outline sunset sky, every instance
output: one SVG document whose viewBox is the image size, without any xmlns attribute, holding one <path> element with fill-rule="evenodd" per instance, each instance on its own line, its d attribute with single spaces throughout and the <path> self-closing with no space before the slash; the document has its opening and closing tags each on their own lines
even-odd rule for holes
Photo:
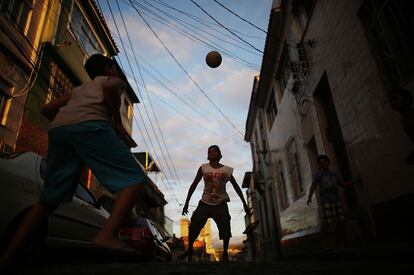
<svg viewBox="0 0 414 275">
<path fill-rule="evenodd" d="M 251 154 L 249 144 L 244 141 L 245 125 L 254 76 L 259 74 L 272 0 L 165 0 L 113 1 L 99 0 L 99 4 L 114 38 L 120 51 L 118 58 L 141 103 L 136 106 L 133 128 L 133 137 L 139 146 L 132 151 L 149 151 L 163 170 L 163 177 L 157 177 L 156 183 L 165 195 L 168 203 L 165 207 L 166 216 L 175 221 L 174 232 L 179 236 L 179 220 L 181 216 L 181 210 L 189 188 L 201 164 L 207 162 L 207 149 L 212 143 L 220 146 L 223 156 L 221 163 L 234 167 L 234 176 L 238 183 L 242 184 L 244 173 L 252 170 Z M 242 203 L 229 182 L 226 188 L 231 198 L 229 205 L 232 217 L 232 242 L 240 242 L 244 237 L 242 233 L 245 229 Z M 214 69 L 208 67 L 205 62 L 205 55 L 212 50 L 217 50 L 222 54 L 223 60 L 221 65 Z M 201 181 L 190 201 L 190 215 L 201 197 L 203 186 Z M 218 239 L 216 226 L 212 222 L 213 240 Z"/>
</svg>

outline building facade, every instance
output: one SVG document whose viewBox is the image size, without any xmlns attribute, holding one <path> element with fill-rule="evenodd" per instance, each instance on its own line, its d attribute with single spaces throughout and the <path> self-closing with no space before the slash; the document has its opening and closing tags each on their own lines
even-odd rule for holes
<svg viewBox="0 0 414 275">
<path fill-rule="evenodd" d="M 53 24 L 46 20 L 50 15 L 53 4 L 48 1 L 0 1 L 0 108 L 0 152 L 15 152 L 20 127 L 22 123 L 26 99 L 29 91 L 33 83 L 38 70 L 41 57 L 43 38 L 47 31 Z"/>
<path fill-rule="evenodd" d="M 388 91 L 395 88 L 413 89 L 414 56 L 412 50 L 414 25 L 408 11 L 414 7 L 412 1 L 382 1 L 358 0 L 350 1 L 298 0 L 294 1 L 274 1 L 259 81 L 255 79 L 247 122 L 245 139 L 251 143 L 253 162 L 252 181 L 249 191 L 257 193 L 262 190 L 256 186 L 263 185 L 262 197 L 270 199 L 272 203 L 263 203 L 256 212 L 261 212 L 259 220 L 263 233 L 259 242 L 266 259 L 271 259 L 264 245 L 269 238 L 275 238 L 271 253 L 280 250 L 285 254 L 292 250 L 313 247 L 320 227 L 319 205 L 315 202 L 309 207 L 306 202 L 313 175 L 317 170 L 316 157 L 321 154 L 327 154 L 331 160 L 331 169 L 339 175 L 343 181 L 353 182 L 352 186 L 342 190 L 342 200 L 347 212 L 349 237 L 350 242 L 369 241 L 404 240 L 412 238 L 408 221 L 412 215 L 408 210 L 412 207 L 414 168 L 404 160 L 414 147 L 399 123 L 399 115 L 386 104 Z M 266 236 L 266 228 L 274 233 Z M 260 209 L 267 206 L 267 213 Z"/>
<path fill-rule="evenodd" d="M 62 0 L 14 1 L 0 1 L 0 39 L 1 51 L 0 82 L 0 152 L 6 151 L 11 152 L 32 151 L 46 157 L 48 141 L 47 133 L 49 122 L 40 112 L 43 105 L 61 96 L 69 94 L 73 87 L 90 80 L 83 66 L 85 62 L 92 54 L 99 53 L 112 58 L 117 55 L 119 51 L 96 1 Z M 155 183 L 148 178 L 145 195 L 142 200 L 137 202 L 137 212 L 143 216 L 152 218 L 163 225 L 164 221 L 164 206 L 167 202 Z M 127 80 L 118 63 L 115 62 L 127 87 L 126 92 L 122 94 L 120 110 L 123 125 L 129 135 L 130 143 L 137 145 L 132 138 L 133 112 L 133 105 L 139 103 L 137 96 Z M 97 198 L 107 194 L 111 205 L 112 195 L 103 188 L 86 166 L 82 178 L 87 186 Z"/>
</svg>

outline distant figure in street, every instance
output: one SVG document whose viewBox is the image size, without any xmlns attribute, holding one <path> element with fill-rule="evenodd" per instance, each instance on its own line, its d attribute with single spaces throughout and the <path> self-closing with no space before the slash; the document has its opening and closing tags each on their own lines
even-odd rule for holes
<svg viewBox="0 0 414 275">
<path fill-rule="evenodd" d="M 412 94 L 409 90 L 401 89 L 395 89 L 390 92 L 389 97 L 389 101 L 392 108 L 393 109 L 401 114 L 401 120 L 400 120 L 402 127 L 414 145 L 414 108 L 412 108 L 413 102 L 413 98 Z M 414 165 L 414 150 L 412 150 L 406 158 L 406 162 L 409 164 Z"/>
<path fill-rule="evenodd" d="M 185 204 L 182 211 L 183 216 L 188 214 L 188 208 L 190 199 L 200 180 L 204 178 L 204 189 L 202 197 L 198 205 L 191 218 L 189 229 L 189 246 L 186 252 L 179 256 L 180 260 L 188 257 L 190 262 L 193 251 L 193 244 L 197 237 L 209 218 L 212 218 L 216 223 L 219 230 L 219 238 L 223 240 L 223 248 L 222 261 L 228 261 L 228 251 L 229 241 L 231 237 L 230 216 L 227 204 L 230 200 L 226 190 L 226 183 L 230 181 L 237 194 L 238 194 L 243 204 L 244 209 L 246 213 L 251 212 L 245 201 L 241 190 L 233 176 L 233 168 L 218 163 L 222 157 L 220 149 L 217 145 L 213 145 L 208 148 L 208 157 L 209 163 L 201 165 L 194 180 L 189 189 Z"/>
<path fill-rule="evenodd" d="M 343 246 L 345 244 L 346 230 L 346 220 L 340 200 L 338 187 L 344 187 L 338 176 L 329 170 L 330 161 L 328 156 L 324 155 L 317 156 L 317 161 L 319 170 L 315 173 L 308 197 L 307 205 L 310 205 L 312 201 L 312 197 L 317 187 L 319 187 L 319 196 L 322 209 L 321 239 L 323 248 L 328 248 L 329 230 L 330 225 L 336 225 L 337 245 Z"/>
<path fill-rule="evenodd" d="M 41 195 L 39 202 L 28 211 L 0 259 L 0 270 L 9 265 L 18 251 L 26 244 L 29 234 L 36 231 L 48 218 L 60 204 L 70 201 L 80 180 L 83 169 L 85 165 L 89 167 L 100 182 L 112 193 L 118 193 L 111 215 L 92 242 L 96 248 L 118 252 L 134 253 L 133 249 L 118 239 L 118 231 L 143 189 L 146 176 L 132 155 L 127 144 L 128 140 L 126 131 L 122 125 L 120 114 L 120 96 L 124 92 L 126 85 L 119 77 L 119 73 L 113 60 L 100 54 L 90 56 L 84 67 L 92 80 L 74 88 L 70 94 L 63 96 L 43 106 L 42 112 L 50 121 L 47 167 L 44 189 Z"/>
</svg>

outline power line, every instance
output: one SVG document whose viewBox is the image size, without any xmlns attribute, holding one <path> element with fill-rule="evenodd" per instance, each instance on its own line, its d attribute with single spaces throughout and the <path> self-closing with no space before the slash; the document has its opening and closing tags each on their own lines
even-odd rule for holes
<svg viewBox="0 0 414 275">
<path fill-rule="evenodd" d="M 130 1 L 131 3 L 138 14 L 157 39 L 163 46 L 165 49 L 173 59 L 183 71 L 195 85 L 210 102 L 215 108 L 232 126 L 242 137 L 243 135 L 240 131 L 229 119 L 221 110 L 211 99 L 206 93 L 198 84 L 189 74 L 164 43 L 159 37 L 147 21 L 142 15 L 140 11 L 134 6 L 131 0 Z"/>
<path fill-rule="evenodd" d="M 169 158 L 171 167 L 172 167 L 175 174 L 175 180 L 181 181 L 180 180 L 174 166 L 169 153 L 168 148 L 166 145 L 165 139 L 161 129 L 159 125 L 159 121 L 158 120 L 152 104 L 151 99 L 148 94 L 144 79 L 142 75 L 141 69 L 138 62 L 134 49 L 133 49 L 131 40 L 128 31 L 126 27 L 125 21 L 119 5 L 119 1 L 117 0 L 116 0 L 117 6 L 124 26 L 129 43 L 130 44 L 134 59 L 138 68 L 139 73 L 143 84 L 144 86 L 144 91 L 146 92 L 155 121 L 163 143 L 166 151 L 167 153 L 167 158 Z M 168 167 L 168 163 L 166 159 L 160 143 L 159 142 L 157 134 L 156 137 L 158 143 L 165 162 Z M 178 185 L 179 189 L 181 189 L 181 185 Z M 153 128 L 154 132 L 155 134 L 155 128 L 154 130 Z M 173 174 L 170 171 L 171 175 Z M 173 179 L 174 181 L 174 177 L 173 175 Z"/>
<path fill-rule="evenodd" d="M 170 9 L 182 14 L 203 25 L 213 29 L 217 32 L 226 36 L 228 35 L 216 28 L 212 28 L 212 26 L 217 26 L 221 28 L 219 24 L 209 21 L 203 19 L 191 14 L 184 11 L 178 9 L 168 4 L 161 0 L 156 0 L 159 4 Z M 234 32 L 247 37 L 260 39 L 264 41 L 265 38 L 257 36 L 245 34 L 239 31 L 232 29 L 230 29 Z M 228 37 L 231 39 L 235 41 L 240 41 L 232 37 Z"/>
<path fill-rule="evenodd" d="M 197 109 L 200 108 L 201 110 L 205 111 L 209 118 L 211 118 L 214 116 L 210 112 L 191 98 L 191 97 L 184 95 L 183 96 L 195 104 L 198 108 L 196 108 L 191 104 L 185 100 L 176 92 L 171 89 L 174 84 L 155 68 L 147 61 L 143 57 L 138 55 L 142 60 L 152 68 L 162 77 L 170 84 L 171 88 L 165 84 L 142 65 L 141 66 L 143 71 L 145 72 L 164 88 L 171 93 L 187 106 L 192 109 L 196 112 L 203 117 L 207 117 L 203 114 Z M 216 135 L 229 141 L 237 142 L 230 134 L 224 133 L 228 136 L 220 136 L 215 132 L 208 129 L 195 120 L 191 118 L 179 111 L 175 108 L 171 106 L 171 104 L 166 103 L 162 98 L 158 96 L 150 90 L 153 96 L 157 97 L 157 98 L 174 111 L 184 116 L 191 122 L 196 124 L 206 130 Z M 219 122 L 220 127 L 224 127 L 220 120 L 216 120 Z M 115 37 L 119 39 L 117 35 L 113 33 Z M 128 56 L 130 56 L 126 53 L 120 53 Z M 141 83 L 137 83 L 138 85 Z M 141 84 L 143 88 L 144 86 Z M 129 74 L 126 75 L 130 76 Z"/>
<path fill-rule="evenodd" d="M 144 1 L 144 2 L 167 16 L 172 19 L 184 26 L 188 28 L 190 28 L 187 26 L 190 26 L 195 29 L 202 31 L 217 39 L 222 42 L 227 43 L 234 46 L 239 48 L 249 53 L 259 56 L 261 56 L 261 55 L 255 52 L 249 50 L 235 43 L 226 40 L 214 34 L 213 34 L 207 30 L 199 28 L 199 27 L 192 24 L 174 16 L 156 7 L 152 4 L 145 0 Z M 195 33 L 199 34 L 201 36 L 198 32 Z M 239 42 L 238 40 L 235 41 Z"/>
<path fill-rule="evenodd" d="M 159 148 L 161 152 L 162 156 L 167 167 L 167 170 L 172 177 L 173 178 L 174 178 L 173 173 L 172 173 L 169 165 L 166 159 L 158 138 L 158 136 L 150 119 L 150 116 L 147 109 L 143 101 L 143 104 L 144 110 L 148 118 L 148 121 L 155 137 Z M 147 128 L 143 119 L 142 121 L 147 134 L 150 141 L 151 146 L 153 147 L 154 155 L 157 159 L 160 165 L 161 165 L 160 159 L 155 149 L 155 147 L 151 141 L 151 138 Z M 120 37 L 121 37 L 119 29 L 117 24 L 111 7 L 108 0 L 106 0 L 109 9 L 113 20 L 117 31 L 119 36 Z M 138 83 L 137 79 L 134 73 L 131 62 L 130 61 L 128 57 L 127 60 L 129 67 L 133 75 L 133 78 L 136 83 Z M 122 39 L 120 39 L 121 44 L 125 52 L 127 52 L 124 43 Z M 140 90 L 138 88 L 138 92 L 140 93 L 142 100 L 143 96 Z M 140 111 L 141 110 L 137 108 L 141 117 L 143 117 Z M 176 195 L 174 199 L 178 202 Z M 125 28 L 127 27 L 124 24 Z M 127 35 L 129 35 L 128 33 L 127 31 Z M 131 42 L 131 46 L 132 48 L 132 44 Z M 174 179 L 173 182 L 175 182 Z"/>
<path fill-rule="evenodd" d="M 262 56 L 255 52 L 249 50 L 237 44 L 223 39 L 217 36 L 206 30 L 204 30 L 192 24 L 182 20 L 167 13 L 157 8 L 145 1 L 147 3 L 167 16 L 179 24 L 192 31 L 201 38 L 201 39 L 194 35 L 189 33 L 181 28 L 180 28 L 174 24 L 167 24 L 151 17 L 147 15 L 147 16 L 160 23 L 165 25 L 170 28 L 171 28 L 187 37 L 191 40 L 195 42 L 199 42 L 214 50 L 219 49 L 225 55 L 229 57 L 235 61 L 255 70 L 259 71 L 260 69 L 259 65 L 255 64 L 244 59 L 221 46 L 197 31 L 193 30 L 196 29 L 213 37 L 221 42 L 229 44 L 240 49 L 249 53 L 258 56 Z M 156 16 L 167 22 L 169 22 L 161 16 L 151 11 L 150 12 Z M 137 4 L 142 7 L 145 8 L 142 4 Z M 194 29 L 189 28 L 191 27 Z"/>
<path fill-rule="evenodd" d="M 142 13 L 153 20 L 158 22 L 175 31 L 176 31 L 191 40 L 205 45 L 209 48 L 214 50 L 219 49 L 225 55 L 229 57 L 235 61 L 248 67 L 254 70 L 259 71 L 260 69 L 259 65 L 250 62 L 238 56 L 227 50 L 221 46 L 207 38 L 198 32 L 194 31 L 197 35 L 203 38 L 203 39 L 201 39 L 193 35 L 173 24 L 169 23 L 169 21 L 158 14 L 150 10 L 138 2 L 134 1 L 136 5 L 157 17 L 161 19 L 157 19 L 143 12 Z M 184 25 L 184 27 L 189 28 L 189 27 L 182 23 L 176 20 L 180 20 L 181 19 L 172 19 L 177 21 L 180 25 Z M 242 48 L 242 49 L 251 53 L 257 55 L 257 54 Z M 226 42 L 220 38 L 219 38 L 222 42 Z M 238 44 L 234 46 L 239 47 Z M 204 41 L 204 39 L 209 42 Z M 132 5 L 129 6 L 133 7 Z M 210 42 L 211 44 L 207 43 Z M 230 43 L 232 42 L 227 42 Z"/>
<path fill-rule="evenodd" d="M 205 10 L 193 0 L 189 0 L 200 9 L 207 15 L 222 27 L 235 36 L 245 43 L 250 46 L 257 51 L 263 54 L 264 52 L 260 50 L 253 45 L 242 38 L 234 32 L 228 28 L 226 27 L 217 20 L 212 16 Z"/>
<path fill-rule="evenodd" d="M 257 26 L 249 21 L 243 18 L 228 8 L 218 1 L 216 0 L 214 0 L 214 1 L 229 12 L 236 16 L 238 18 L 254 27 L 259 30 L 266 34 L 267 34 L 267 32 L 261 28 Z"/>
</svg>

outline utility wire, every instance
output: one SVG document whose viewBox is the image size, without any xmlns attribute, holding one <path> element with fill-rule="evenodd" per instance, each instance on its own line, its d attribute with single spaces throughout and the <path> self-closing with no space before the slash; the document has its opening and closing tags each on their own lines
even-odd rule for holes
<svg viewBox="0 0 414 275">
<path fill-rule="evenodd" d="M 267 32 L 261 28 L 257 26 L 249 21 L 243 18 L 228 8 L 218 1 L 216 0 L 214 0 L 214 1 L 229 12 L 234 15 L 238 18 L 254 27 L 259 30 L 266 34 L 267 34 Z"/>
<path fill-rule="evenodd" d="M 153 107 L 151 99 L 149 96 L 146 85 L 144 79 L 142 75 L 141 69 L 139 64 L 134 50 L 132 46 L 132 42 L 129 35 L 121 9 L 118 0 L 116 0 L 117 5 L 124 27 L 128 40 L 129 44 L 130 44 L 134 59 L 138 68 L 139 74 L 143 84 L 150 106 L 151 109 L 156 123 L 155 123 L 157 127 L 159 132 L 165 149 L 167 153 L 167 154 L 167 158 L 165 156 L 158 138 L 157 134 L 156 137 L 158 143 L 165 162 L 168 165 L 167 159 L 169 159 L 170 163 L 171 166 L 175 175 L 175 180 L 180 181 L 174 165 L 171 159 L 165 140 L 164 136 L 161 129 L 159 125 L 159 122 Z M 181 186 L 176 184 L 175 184 L 178 188 L 182 190 Z M 173 175 L 173 180 L 174 180 L 174 176 Z M 155 130 L 154 128 L 154 132 L 155 134 Z"/>
<path fill-rule="evenodd" d="M 189 28 L 188 26 L 206 33 L 211 36 L 220 41 L 234 46 L 247 52 L 253 54 L 257 56 L 263 56 L 259 54 L 234 43 L 221 38 L 218 36 L 208 31 L 209 30 L 202 29 L 195 25 L 170 14 L 160 9 L 149 2 L 145 0 L 143 1 L 146 3 L 157 10 L 173 20 L 186 27 Z M 196 33 L 201 36 L 198 32 L 194 32 Z M 208 39 L 206 38 L 202 36 L 203 38 Z M 243 45 L 245 44 L 240 44 Z"/>
<path fill-rule="evenodd" d="M 216 23 L 206 20 L 203 19 L 191 14 L 184 11 L 178 9 L 168 4 L 161 0 L 156 0 L 159 4 L 163 6 L 173 10 L 184 15 L 201 24 L 208 27 L 213 29 L 217 32 L 226 36 L 227 38 L 227 34 L 213 27 L 217 27 L 216 26 L 221 28 L 221 26 Z M 260 39 L 263 40 L 266 38 L 252 35 L 248 35 L 236 30 L 232 29 L 230 29 L 234 32 L 247 37 Z M 228 37 L 231 39 L 235 41 L 239 41 L 239 40 L 232 37 Z"/>
<path fill-rule="evenodd" d="M 172 178 L 174 178 L 174 176 L 171 171 L 170 167 L 166 159 L 158 138 L 158 136 L 152 123 L 150 119 L 150 116 L 147 109 L 143 101 L 143 104 L 144 110 L 148 118 L 149 123 L 152 130 L 156 139 L 158 146 L 160 150 L 168 171 Z M 112 17 L 114 21 L 115 26 L 119 36 L 121 37 L 119 29 L 117 24 L 111 7 L 108 0 L 106 0 L 109 9 Z M 130 61 L 128 57 L 127 60 L 129 67 L 133 75 L 133 78 L 137 84 L 138 82 L 133 69 Z M 160 165 L 161 165 L 160 158 L 159 158 L 154 146 L 153 145 L 151 141 L 150 143 L 153 147 L 154 155 L 157 159 Z M 149 140 L 151 140 L 150 135 L 145 125 L 144 120 L 142 120 L 143 122 L 144 127 L 146 130 Z M 120 39 L 121 44 L 124 50 L 124 52 L 126 52 L 126 48 L 124 43 L 122 39 Z M 144 97 L 143 96 L 140 90 L 138 88 L 138 90 L 142 99 Z M 178 202 L 176 195 L 174 199 Z M 140 110 L 137 107 L 138 111 Z M 141 113 L 139 112 L 141 116 L 142 117 Z M 175 182 L 174 179 L 173 182 Z M 132 48 L 132 43 L 131 46 Z"/>
<path fill-rule="evenodd" d="M 229 119 L 221 110 L 211 99 L 206 93 L 198 84 L 189 74 L 164 43 L 159 37 L 147 21 L 142 15 L 140 11 L 134 6 L 133 7 L 141 18 L 157 39 L 163 46 L 165 49 L 177 64 L 189 78 L 194 84 L 210 102 L 215 108 L 232 126 L 242 137 L 243 135 L 241 132 Z M 133 5 L 132 1 L 130 0 L 131 4 Z"/>
<path fill-rule="evenodd" d="M 188 96 L 184 94 L 183 96 L 190 101 L 199 108 L 195 108 L 192 104 L 188 102 L 178 94 L 178 92 L 171 90 L 174 84 L 160 72 L 155 68 L 149 62 L 145 60 L 142 56 L 138 55 L 142 60 L 154 70 L 171 85 L 169 86 L 164 83 L 147 69 L 141 65 L 143 71 L 158 83 L 182 102 L 191 109 L 201 116 L 201 118 L 209 117 L 210 118 L 214 118 L 214 115 L 208 110 L 202 106 L 198 104 L 195 100 Z M 221 137 L 229 141 L 238 142 L 228 133 L 222 130 L 223 134 L 227 135 L 226 137 L 222 136 Z M 212 131 L 207 129 L 198 122 L 192 119 L 190 119 L 198 125 L 216 135 L 218 135 Z M 161 100 L 163 100 L 152 91 L 151 90 L 151 94 Z M 220 127 L 224 127 L 220 120 L 216 119 L 217 122 L 219 122 Z M 177 111 L 177 109 L 172 107 L 172 109 L 180 114 L 182 114 L 181 112 Z M 162 102 L 170 107 L 172 106 L 164 101 Z M 203 110 L 206 114 L 201 113 L 199 109 Z M 113 33 L 114 36 L 119 39 L 116 33 Z M 128 54 L 120 53 L 129 57 L 131 57 Z M 131 75 L 127 74 L 132 78 L 134 78 Z M 143 85 L 139 83 L 136 83 L 141 85 L 143 88 Z M 221 129 L 225 130 L 228 128 L 223 128 Z M 185 117 L 188 118 L 188 116 Z"/>
<path fill-rule="evenodd" d="M 219 48 L 221 52 L 235 61 L 254 70 L 259 71 L 260 69 L 259 65 L 255 64 L 243 59 L 227 50 L 199 33 L 194 32 L 203 38 L 211 43 L 210 44 L 203 40 L 193 35 L 182 29 L 177 26 L 170 23 L 166 19 L 150 10 L 147 8 L 136 2 L 135 3 L 142 9 L 162 19 L 157 19 L 143 12 L 142 13 L 153 20 L 158 22 L 175 31 L 185 36 L 191 40 L 205 45 L 211 49 L 215 50 Z M 257 55 L 258 54 L 248 51 L 253 54 Z M 178 23 L 182 25 L 179 21 Z M 184 26 L 187 28 L 189 26 Z"/>
<path fill-rule="evenodd" d="M 207 15 L 222 27 L 232 34 L 245 43 L 250 46 L 257 51 L 263 54 L 264 52 L 261 50 L 260 50 L 253 45 L 242 38 L 234 32 L 228 28 L 226 27 L 217 20 L 205 10 L 193 0 L 189 0 L 200 9 Z"/>
</svg>

